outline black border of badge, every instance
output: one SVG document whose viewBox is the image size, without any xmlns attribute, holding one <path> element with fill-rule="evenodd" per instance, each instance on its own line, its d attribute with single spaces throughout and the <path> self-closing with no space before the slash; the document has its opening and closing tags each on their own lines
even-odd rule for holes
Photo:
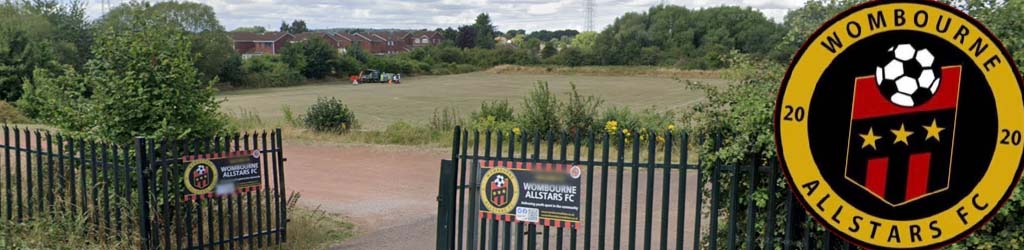
<svg viewBox="0 0 1024 250">
<path fill-rule="evenodd" d="M 827 27 L 831 26 L 843 18 L 863 9 L 888 4 L 903 3 L 922 4 L 948 11 L 976 26 L 987 36 L 991 38 L 1002 54 L 1008 61 L 1020 87 L 1022 96 L 1024 96 L 1024 84 L 1016 62 L 1003 43 L 989 28 L 976 19 L 960 10 L 940 2 L 925 0 L 875 0 L 859 4 L 839 13 L 818 27 L 804 42 L 791 60 L 780 86 L 773 113 L 773 131 L 779 167 L 786 176 L 786 182 L 790 190 L 790 195 L 795 196 L 805 211 L 810 210 L 810 206 L 803 196 L 793 193 L 796 187 L 788 170 L 782 149 L 779 128 L 780 122 L 778 118 L 781 111 L 781 103 L 784 98 L 786 87 L 798 58 L 802 57 L 809 45 L 813 42 L 813 38 L 819 37 Z M 954 243 L 961 241 L 989 222 L 1003 207 L 1016 188 L 1018 181 L 1013 181 L 1010 187 L 992 211 L 984 216 L 982 220 L 969 229 L 962 232 L 948 240 L 924 247 L 928 249 L 936 249 L 948 246 Z M 813 212 L 807 212 L 814 220 L 828 230 L 830 234 L 836 235 L 844 240 L 865 248 L 872 248 L 877 247 L 841 233 L 836 233 L 838 230 L 827 223 L 821 223 L 824 219 Z M 1013 180 L 1020 180 L 1024 169 L 1019 166 Z M 1022 156 L 1019 165 L 1024 165 L 1024 156 Z"/>
</svg>

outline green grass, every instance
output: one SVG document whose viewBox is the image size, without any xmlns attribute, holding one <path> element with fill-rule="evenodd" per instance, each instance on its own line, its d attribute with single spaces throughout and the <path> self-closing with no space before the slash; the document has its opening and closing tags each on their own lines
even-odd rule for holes
<svg viewBox="0 0 1024 250">
<path fill-rule="evenodd" d="M 281 245 L 280 249 L 306 250 L 315 249 L 327 249 L 332 245 L 338 244 L 354 235 L 354 225 L 344 221 L 334 215 L 329 214 L 317 208 L 312 209 L 302 208 L 298 208 L 292 210 L 289 214 L 288 234 L 289 238 L 287 243 Z"/>
<path fill-rule="evenodd" d="M 288 105 L 296 115 L 302 115 L 318 96 L 332 96 L 340 99 L 353 110 L 363 129 L 379 131 L 398 121 L 405 121 L 413 125 L 425 125 L 437 108 L 452 107 L 466 115 L 479 107 L 482 101 L 508 99 L 517 110 L 521 105 L 522 99 L 538 80 L 548 81 L 553 92 L 563 97 L 570 90 L 569 82 L 577 83 L 580 94 L 597 96 L 606 100 L 605 106 L 627 106 L 637 110 L 654 106 L 658 110 L 684 110 L 702 97 L 701 93 L 687 88 L 685 81 L 690 80 L 706 82 L 717 85 L 725 85 L 725 81 L 711 78 L 694 78 L 678 80 L 674 78 L 646 76 L 615 76 L 501 73 L 475 72 L 455 75 L 406 77 L 401 85 L 373 84 L 352 85 L 346 81 L 331 82 L 291 87 L 241 90 L 223 92 L 217 96 L 223 99 L 222 111 L 235 114 L 248 112 L 258 114 L 261 119 L 260 123 L 271 125 L 281 124 L 284 116 L 281 106 Z"/>
</svg>

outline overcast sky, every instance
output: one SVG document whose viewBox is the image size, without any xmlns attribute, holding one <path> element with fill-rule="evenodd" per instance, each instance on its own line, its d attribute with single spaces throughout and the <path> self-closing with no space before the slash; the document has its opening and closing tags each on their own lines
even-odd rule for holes
<svg viewBox="0 0 1024 250">
<path fill-rule="evenodd" d="M 277 30 L 282 20 L 303 19 L 311 29 L 336 28 L 366 28 L 433 29 L 439 27 L 454 27 L 472 23 L 479 13 L 489 13 L 498 30 L 523 29 L 530 31 L 545 29 L 551 30 L 562 29 L 584 30 L 584 0 L 190 0 L 210 5 L 214 8 L 222 25 L 229 30 L 243 26 L 263 26 L 271 30 Z M 641 12 L 661 2 L 693 8 L 713 7 L 723 5 L 749 6 L 760 10 L 767 16 L 780 22 L 787 11 L 801 6 L 804 0 L 596 0 L 594 24 L 596 30 L 601 30 L 626 12 Z M 94 18 L 101 16 L 104 10 L 104 1 L 114 6 L 123 0 L 87 0 L 89 17 Z"/>
</svg>

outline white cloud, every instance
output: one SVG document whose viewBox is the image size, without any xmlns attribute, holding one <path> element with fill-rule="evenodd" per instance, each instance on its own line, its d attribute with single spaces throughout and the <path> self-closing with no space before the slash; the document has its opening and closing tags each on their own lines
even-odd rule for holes
<svg viewBox="0 0 1024 250">
<path fill-rule="evenodd" d="M 515 29 L 537 30 L 542 29 L 582 29 L 584 21 L 584 0 L 191 0 L 207 4 L 214 8 L 222 24 L 229 30 L 239 27 L 259 25 L 272 30 L 277 29 L 281 22 L 302 19 L 306 21 L 308 26 L 315 29 L 336 27 L 430 29 L 441 27 L 453 27 L 472 23 L 478 13 L 489 13 L 493 22 L 500 30 Z M 665 0 L 668 4 L 681 5 L 690 8 L 704 8 L 724 5 L 737 6 L 747 6 L 761 10 L 768 17 L 780 22 L 789 9 L 801 7 L 804 0 Z M 612 23 L 614 19 L 628 12 L 642 12 L 662 2 L 662 0 L 595 0 L 595 28 L 600 29 Z M 101 0 L 88 0 L 87 12 L 92 19 L 101 16 L 104 10 Z M 110 1 L 114 6 L 122 1 Z"/>
</svg>

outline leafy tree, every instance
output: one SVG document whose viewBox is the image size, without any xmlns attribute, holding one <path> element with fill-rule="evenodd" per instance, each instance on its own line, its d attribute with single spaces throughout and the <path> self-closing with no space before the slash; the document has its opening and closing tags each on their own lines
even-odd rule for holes
<svg viewBox="0 0 1024 250">
<path fill-rule="evenodd" d="M 558 52 L 555 45 L 552 43 L 547 43 L 541 51 L 541 58 L 545 59 L 553 56 Z"/>
<path fill-rule="evenodd" d="M 283 20 L 279 29 L 280 32 L 283 32 L 290 33 L 291 29 L 291 28 L 287 22 L 284 21 Z"/>
<path fill-rule="evenodd" d="M 225 30 L 220 24 L 211 6 L 192 2 L 177 2 L 171 1 L 152 4 L 145 2 L 132 2 L 121 5 L 113 9 L 96 22 L 96 26 L 102 33 L 111 30 L 118 32 L 131 32 L 137 22 L 150 22 L 171 27 L 185 31 L 191 40 L 193 52 L 198 58 L 194 60 L 195 66 L 200 72 L 203 80 L 209 80 L 221 75 L 224 65 L 231 57 L 235 53 Z"/>
<path fill-rule="evenodd" d="M 478 32 L 476 26 L 460 26 L 457 37 L 455 40 L 455 44 L 460 48 L 472 48 L 476 46 L 478 39 L 477 40 Z"/>
<path fill-rule="evenodd" d="M 840 12 L 864 1 L 862 0 L 810 0 L 805 3 L 803 7 L 791 11 L 784 17 L 786 33 L 775 47 L 771 57 L 781 62 L 789 61 L 796 51 L 809 36 L 822 24 Z"/>
<path fill-rule="evenodd" d="M 266 28 L 265 28 L 261 26 L 252 26 L 250 27 L 240 27 L 233 30 L 230 32 L 247 32 L 258 33 L 262 33 L 266 32 Z"/>
<path fill-rule="evenodd" d="M 528 38 L 534 38 L 538 39 L 542 41 L 548 41 L 552 39 L 558 39 L 562 37 L 574 37 L 580 33 L 575 30 L 567 29 L 565 30 L 557 30 L 553 31 L 543 30 L 532 32 L 528 35 Z"/>
<path fill-rule="evenodd" d="M 0 100 L 12 102 L 19 99 L 22 94 L 22 84 L 28 82 L 33 82 L 33 71 L 37 68 L 57 69 L 55 54 L 53 50 L 53 43 L 49 38 L 53 36 L 53 28 L 45 17 L 29 13 L 20 6 L 9 3 L 1 3 L 0 8 Z M 31 112 L 27 112 L 31 116 L 35 115 Z"/>
<path fill-rule="evenodd" d="M 317 37 L 307 41 L 288 44 L 281 51 L 282 59 L 292 67 L 299 70 L 305 77 L 313 79 L 322 79 L 332 72 L 338 56 L 337 51 L 326 41 L 323 38 Z"/>
<path fill-rule="evenodd" d="M 454 41 L 458 38 L 459 32 L 460 31 L 452 28 L 452 27 L 448 27 L 444 29 L 439 28 L 434 31 L 440 34 L 441 34 L 444 39 L 445 40 L 450 41 Z"/>
<path fill-rule="evenodd" d="M 203 81 L 194 65 L 195 53 L 191 47 L 192 36 L 179 27 L 166 25 L 160 22 L 148 22 L 141 19 L 134 19 L 127 23 L 124 30 L 104 29 L 97 38 L 94 49 L 94 58 L 87 62 L 82 73 L 68 67 L 61 76 L 54 76 L 44 70 L 36 70 L 37 83 L 25 88 L 34 88 L 33 95 L 27 103 L 35 105 L 40 112 L 39 118 L 66 131 L 117 143 L 126 143 L 136 136 L 144 136 L 156 138 L 189 138 L 210 136 L 224 132 L 225 121 L 219 113 L 212 81 Z"/>
<path fill-rule="evenodd" d="M 473 26 L 475 29 L 475 48 L 481 48 L 490 49 L 494 48 L 495 44 L 494 37 L 495 39 L 494 31 L 495 31 L 494 27 L 491 23 L 490 16 L 486 13 L 480 13 L 476 18 L 476 20 Z"/>
<path fill-rule="evenodd" d="M 302 33 L 309 32 L 309 29 L 308 29 L 304 20 L 294 20 L 291 24 L 287 32 L 288 32 L 292 34 L 298 34 Z"/>
<path fill-rule="evenodd" d="M 582 51 L 588 52 L 592 51 L 593 47 L 596 42 L 598 34 L 597 32 L 584 32 L 579 34 L 572 38 L 571 43 L 571 47 L 578 49 Z"/>
<path fill-rule="evenodd" d="M 78 0 L 65 1 L 53 0 L 24 0 L 23 4 L 28 12 L 37 15 L 44 17 L 48 20 L 52 27 L 53 31 L 58 31 L 51 34 L 51 38 L 55 55 L 59 63 L 69 65 L 80 69 L 91 56 L 90 48 L 93 41 L 93 35 L 90 29 L 90 24 L 85 15 L 85 2 Z"/>
</svg>

